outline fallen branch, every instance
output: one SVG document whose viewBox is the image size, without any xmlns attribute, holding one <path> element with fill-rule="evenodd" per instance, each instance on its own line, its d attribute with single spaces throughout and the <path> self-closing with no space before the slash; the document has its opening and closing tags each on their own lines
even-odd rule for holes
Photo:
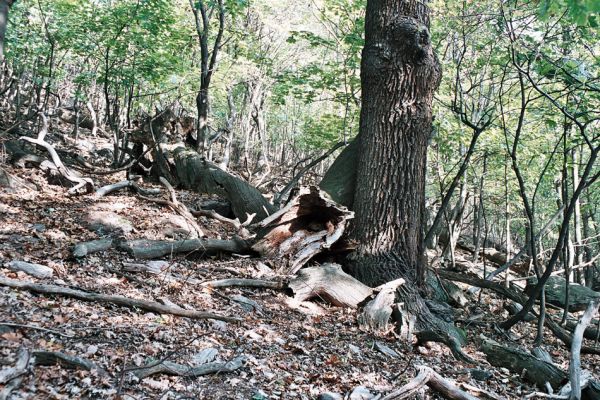
<svg viewBox="0 0 600 400">
<path fill-rule="evenodd" d="M 463 391 L 440 375 L 432 369 L 426 366 L 417 366 L 419 374 L 408 383 L 397 390 L 381 398 L 381 400 L 403 399 L 414 398 L 423 387 L 427 385 L 433 390 L 439 393 L 446 398 L 452 400 L 479 400 L 478 398 L 468 393 Z"/>
<path fill-rule="evenodd" d="M 4 326 L 18 328 L 38 330 L 40 331 L 49 333 L 64 337 L 70 338 L 74 338 L 76 336 L 66 334 L 59 331 L 55 330 L 34 325 L 23 324 L 8 322 L 0 322 L 0 326 Z"/>
<path fill-rule="evenodd" d="M 214 210 L 190 210 L 191 214 L 196 217 L 202 216 L 214 219 L 218 221 L 232 225 L 236 229 L 238 234 L 241 238 L 246 239 L 250 237 L 250 232 L 245 228 L 250 224 L 256 214 L 249 215 L 246 221 L 242 223 L 238 218 L 234 219 L 231 219 L 221 215 Z"/>
<path fill-rule="evenodd" d="M 205 363 L 199 366 L 192 367 L 168 361 L 163 361 L 158 363 L 154 362 L 142 367 L 137 368 L 133 373 L 137 378 L 142 379 L 155 374 L 163 374 L 187 377 L 195 377 L 215 373 L 232 372 L 240 368 L 244 365 L 245 357 L 240 356 L 226 363 L 218 362 Z"/>
<path fill-rule="evenodd" d="M 251 279 L 233 278 L 231 279 L 226 279 L 203 282 L 201 286 L 209 286 L 214 288 L 237 287 L 269 288 L 270 289 L 282 289 L 286 286 L 283 282 L 267 281 L 265 280 Z"/>
<path fill-rule="evenodd" d="M 107 195 L 111 193 L 122 189 L 135 187 L 134 186 L 135 181 L 140 179 L 142 177 L 138 175 L 131 176 L 129 180 L 124 180 L 113 184 L 107 185 L 97 189 L 95 193 L 95 198 L 100 198 Z"/>
<path fill-rule="evenodd" d="M 74 257 L 79 258 L 84 257 L 89 254 L 97 252 L 104 251 L 110 249 L 113 245 L 113 239 L 107 238 L 109 239 L 102 239 L 85 242 L 79 243 L 75 245 L 72 252 Z"/>
<path fill-rule="evenodd" d="M 193 310 L 187 310 L 179 307 L 169 306 L 156 302 L 130 298 L 124 296 L 114 295 L 108 295 L 91 292 L 87 292 L 57 285 L 36 284 L 31 282 L 23 281 L 0 277 L 0 285 L 22 290 L 26 290 L 37 293 L 70 297 L 85 301 L 89 301 L 113 304 L 130 308 L 138 308 L 145 311 L 154 312 L 161 314 L 169 314 L 194 319 L 213 319 L 228 322 L 241 322 L 240 318 L 223 316 L 218 314 Z"/>
<path fill-rule="evenodd" d="M 199 238 L 205 236 L 202 230 L 198 225 L 196 220 L 188 208 L 177 200 L 175 191 L 171 184 L 164 178 L 160 176 L 159 180 L 168 191 L 170 196 L 170 200 L 149 198 L 145 196 L 139 195 L 139 197 L 145 200 L 168 206 L 170 208 L 178 214 L 183 217 L 196 233 Z"/>
<path fill-rule="evenodd" d="M 40 279 L 49 278 L 53 276 L 54 270 L 47 266 L 39 264 L 25 262 L 21 261 L 14 260 L 8 263 L 8 269 L 15 271 L 20 271 Z"/>
<path fill-rule="evenodd" d="M 80 188 L 85 187 L 88 194 L 93 190 L 94 184 L 90 178 L 83 178 L 76 175 L 68 168 L 64 165 L 54 147 L 45 141 L 44 139 L 48 131 L 48 122 L 46 117 L 43 113 L 39 113 L 43 121 L 43 127 L 40 131 L 36 139 L 24 136 L 20 137 L 19 140 L 22 140 L 44 147 L 51 157 L 52 161 L 62 176 L 76 185 L 69 190 L 69 194 L 76 194 Z"/>
<path fill-rule="evenodd" d="M 65 368 L 70 369 L 81 369 L 90 371 L 97 370 L 102 375 L 108 375 L 105 371 L 94 363 L 86 359 L 59 352 L 51 351 L 38 350 L 32 352 L 32 356 L 35 358 L 34 365 L 39 366 L 39 365 L 44 366 L 60 365 Z"/>
<path fill-rule="evenodd" d="M 210 239 L 192 239 L 173 241 L 148 240 L 144 239 L 123 242 L 118 244 L 118 248 L 127 252 L 136 258 L 141 259 L 150 259 L 178 253 L 189 253 L 199 251 L 203 253 L 211 254 L 220 252 L 235 253 L 246 253 L 249 249 L 247 243 L 242 239 L 234 237 L 232 240 Z"/>
</svg>

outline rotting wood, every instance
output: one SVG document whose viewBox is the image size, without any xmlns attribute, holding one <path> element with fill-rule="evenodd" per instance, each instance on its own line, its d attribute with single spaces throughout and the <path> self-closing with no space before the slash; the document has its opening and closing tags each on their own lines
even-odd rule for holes
<svg viewBox="0 0 600 400">
<path fill-rule="evenodd" d="M 225 373 L 232 372 L 240 368 L 244 365 L 245 360 L 245 356 L 239 356 L 226 363 L 220 362 L 213 362 L 202 364 L 198 366 L 191 366 L 183 365 L 168 361 L 154 362 L 142 367 L 136 367 L 133 373 L 138 379 L 143 379 L 152 375 L 159 374 L 163 374 L 187 377 L 189 378 L 216 373 Z"/>
<path fill-rule="evenodd" d="M 462 390 L 444 378 L 428 366 L 417 366 L 418 372 L 417 376 L 408 383 L 400 388 L 385 396 L 380 400 L 396 400 L 412 398 L 417 395 L 420 390 L 425 386 L 429 386 L 433 390 L 439 393 L 446 398 L 452 400 L 478 400 L 480 399 Z"/>
<path fill-rule="evenodd" d="M 388 329 L 388 323 L 393 310 L 392 307 L 395 301 L 396 293 L 396 289 L 401 285 L 405 283 L 404 279 L 398 279 L 387 283 L 374 290 L 380 289 L 376 297 L 367 304 L 358 318 L 359 325 L 363 329 L 371 331 L 384 331 Z"/>
<path fill-rule="evenodd" d="M 482 342 L 482 350 L 491 364 L 498 367 L 504 367 L 515 373 L 520 374 L 524 373 L 524 377 L 529 381 L 536 384 L 539 388 L 544 388 L 546 382 L 549 382 L 553 389 L 557 389 L 561 387 L 567 379 L 567 374 L 553 364 L 539 359 L 528 353 L 517 349 L 504 346 L 490 339 L 484 338 Z"/>
<path fill-rule="evenodd" d="M 341 237 L 345 230 L 348 221 L 355 214 L 327 198 L 325 193 L 321 191 L 316 187 L 312 186 L 307 188 L 302 188 L 297 195 L 285 207 L 262 221 L 259 225 L 266 233 L 251 247 L 262 256 L 282 261 L 285 267 L 284 273 L 293 274 L 314 256 L 319 253 L 331 248 Z"/>
<path fill-rule="evenodd" d="M 51 295 L 56 295 L 75 298 L 79 300 L 113 304 L 130 308 L 138 308 L 145 311 L 154 312 L 161 314 L 169 314 L 194 319 L 213 319 L 228 322 L 237 322 L 242 321 L 238 318 L 225 316 L 208 312 L 189 310 L 178 307 L 167 306 L 158 302 L 136 299 L 118 295 L 108 295 L 92 292 L 87 292 L 58 285 L 35 284 L 27 281 L 23 281 L 0 277 L 0 285 L 22 290 L 27 290 L 36 293 Z"/>
<path fill-rule="evenodd" d="M 213 239 L 190 239 L 175 241 L 166 241 L 142 239 L 120 242 L 118 248 L 127 252 L 137 259 L 150 259 L 157 258 L 178 253 L 193 253 L 203 255 L 210 255 L 222 252 L 243 254 L 249 252 L 249 246 L 244 240 L 235 237 L 229 240 Z"/>
<path fill-rule="evenodd" d="M 221 169 L 216 165 L 206 160 L 196 152 L 181 146 L 173 150 L 178 178 L 185 188 L 189 188 L 200 193 L 215 194 L 226 199 L 230 202 L 234 215 L 241 220 L 245 220 L 248 215 L 255 214 L 255 222 L 260 221 L 275 211 L 275 207 L 265 199 L 257 189 L 241 179 Z"/>
<path fill-rule="evenodd" d="M 304 268 L 299 271 L 296 277 L 289 282 L 288 287 L 293 291 L 295 301 L 300 302 L 315 297 L 320 297 L 330 301 L 333 305 L 355 308 L 363 301 L 373 293 L 373 289 L 369 287 L 342 271 L 341 265 L 327 263 L 321 266 Z"/>
</svg>

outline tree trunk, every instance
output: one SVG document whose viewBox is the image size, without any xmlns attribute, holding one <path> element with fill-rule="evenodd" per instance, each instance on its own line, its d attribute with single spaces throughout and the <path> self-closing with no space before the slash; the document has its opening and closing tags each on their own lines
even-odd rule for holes
<svg viewBox="0 0 600 400">
<path fill-rule="evenodd" d="M 14 0 L 0 0 L 0 63 L 2 63 L 4 59 L 4 44 L 6 31 L 8 20 L 10 7 L 12 6 Z"/>
<path fill-rule="evenodd" d="M 357 181 L 353 205 L 356 215 L 351 235 L 359 244 L 349 269 L 360 280 L 373 286 L 402 277 L 422 278 L 422 266 L 426 157 L 428 140 L 431 130 L 431 101 L 440 80 L 441 72 L 437 58 L 432 50 L 429 33 L 429 8 L 419 1 L 370 0 L 367 5 L 365 25 L 365 46 L 362 53 L 361 78 L 363 99 L 360 119 Z"/>
</svg>

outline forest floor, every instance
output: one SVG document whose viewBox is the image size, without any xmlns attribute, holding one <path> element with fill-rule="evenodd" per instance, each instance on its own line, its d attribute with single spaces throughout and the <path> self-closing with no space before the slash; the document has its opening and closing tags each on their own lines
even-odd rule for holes
<svg viewBox="0 0 600 400">
<path fill-rule="evenodd" d="M 480 335 L 529 350 L 535 336 L 535 323 L 521 323 L 508 336 L 495 329 L 495 324 L 508 316 L 499 298 L 486 291 L 480 298 L 473 296 L 469 305 L 457 311 L 458 321 L 472 321 L 458 324 L 467 332 L 468 344 L 464 349 L 479 365 L 457 361 L 445 346 L 430 342 L 420 346 L 404 342 L 393 332 L 376 335 L 359 330 L 356 310 L 331 306 L 317 299 L 315 309 L 294 307 L 287 292 L 277 290 L 245 288 L 212 288 L 188 282 L 241 277 L 275 280 L 282 279 L 263 266 L 268 260 L 231 255 L 205 257 L 201 254 L 169 257 L 155 263 L 165 272 L 158 274 L 123 272 L 123 263 L 141 263 L 126 253 L 112 249 L 75 260 L 72 255 L 73 244 L 117 234 L 129 238 L 163 239 L 177 234 L 176 229 L 167 229 L 174 216 L 166 207 L 146 201 L 125 190 L 97 199 L 92 195 L 68 196 L 65 187 L 49 184 L 41 171 L 33 168 L 23 169 L 0 163 L 6 171 L 36 185 L 39 190 L 21 189 L 11 193 L 0 188 L 0 277 L 65 286 L 82 290 L 175 304 L 185 309 L 203 310 L 243 318 L 240 323 L 192 319 L 58 296 L 43 295 L 0 286 L 0 369 L 15 365 L 19 348 L 60 352 L 92 361 L 99 369 L 68 369 L 60 365 L 32 367 L 12 395 L 13 399 L 123 398 L 128 399 L 313 399 L 323 392 L 351 393 L 357 386 L 364 386 L 373 394 L 385 394 L 414 378 L 416 365 L 428 365 L 444 377 L 494 392 L 501 398 L 518 399 L 537 390 L 518 375 L 490 365 L 478 348 Z M 245 364 L 235 371 L 195 377 L 155 375 L 141 379 L 134 376 L 135 368 L 157 359 L 192 366 L 208 348 L 215 349 L 215 360 L 226 362 L 240 355 L 245 357 Z M 42 264 L 53 269 L 53 277 L 39 279 L 5 268 L 13 259 Z M 568 350 L 547 331 L 545 347 L 562 370 L 568 369 Z M 210 238 L 228 238 L 234 233 L 217 221 L 201 217 L 198 222 Z M 600 356 L 582 355 L 583 367 L 600 376 Z M 192 192 L 178 191 L 178 199 L 193 208 L 203 197 Z M 94 177 L 98 186 L 124 179 L 124 173 Z M 490 371 L 488 379 L 476 381 L 471 374 L 472 368 Z M 251 310 L 238 301 L 240 295 L 257 303 Z M 381 352 L 381 343 L 395 352 Z M 187 279 L 171 280 L 167 276 L 183 276 Z M 438 398 L 429 391 L 425 398 Z"/>
</svg>

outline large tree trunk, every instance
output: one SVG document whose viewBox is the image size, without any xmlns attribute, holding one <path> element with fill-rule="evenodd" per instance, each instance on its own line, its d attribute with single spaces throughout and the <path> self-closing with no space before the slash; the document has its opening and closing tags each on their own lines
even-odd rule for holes
<svg viewBox="0 0 600 400">
<path fill-rule="evenodd" d="M 433 94 L 439 84 L 441 73 L 438 61 L 432 50 L 429 33 L 429 9 L 420 1 L 370 0 L 367 5 L 365 25 L 365 46 L 362 53 L 361 78 L 363 98 L 360 121 L 357 181 L 353 204 L 356 215 L 351 236 L 359 243 L 350 270 L 358 279 L 373 286 L 402 277 L 417 278 L 422 267 L 426 156 L 428 138 L 431 131 L 431 105 Z"/>
</svg>

